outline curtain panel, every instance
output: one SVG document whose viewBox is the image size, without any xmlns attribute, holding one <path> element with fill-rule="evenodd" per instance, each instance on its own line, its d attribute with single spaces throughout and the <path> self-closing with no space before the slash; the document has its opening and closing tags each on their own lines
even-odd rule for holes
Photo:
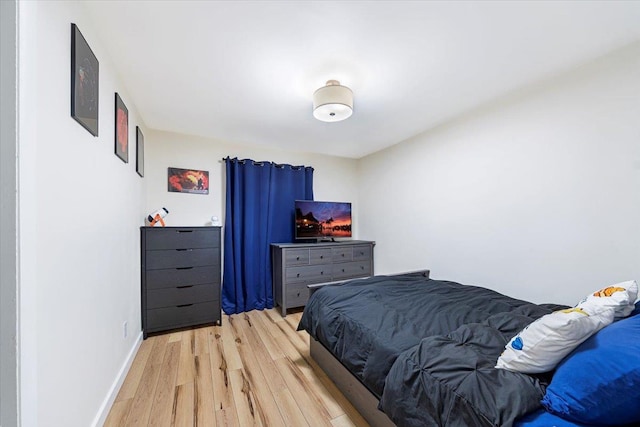
<svg viewBox="0 0 640 427">
<path fill-rule="evenodd" d="M 313 168 L 306 166 L 295 166 L 270 162 L 258 162 L 248 159 L 239 160 L 226 157 L 225 161 L 226 165 L 226 195 L 224 253 L 224 267 L 222 291 L 222 308 L 227 315 L 258 309 L 272 308 L 274 304 L 273 294 L 270 243 L 294 242 L 294 200 L 313 200 Z"/>
</svg>

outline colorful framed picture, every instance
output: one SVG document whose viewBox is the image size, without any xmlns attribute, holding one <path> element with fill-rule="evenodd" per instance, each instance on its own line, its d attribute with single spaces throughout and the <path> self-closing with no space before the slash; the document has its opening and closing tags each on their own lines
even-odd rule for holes
<svg viewBox="0 0 640 427">
<path fill-rule="evenodd" d="M 98 116 L 99 94 L 99 63 L 85 39 L 76 25 L 72 23 L 71 26 L 71 116 L 94 136 L 98 137 Z"/>
<path fill-rule="evenodd" d="M 207 171 L 175 168 L 169 167 L 168 170 L 168 191 L 171 192 L 189 193 L 196 194 L 209 194 L 209 172 Z"/>
<path fill-rule="evenodd" d="M 128 133 L 128 110 L 117 92 L 115 94 L 115 130 L 114 135 L 115 153 L 124 163 L 128 163 L 129 154 Z"/>
<path fill-rule="evenodd" d="M 144 177 L 144 136 L 140 128 L 136 125 L 136 172 L 141 176 L 139 177 Z"/>
</svg>

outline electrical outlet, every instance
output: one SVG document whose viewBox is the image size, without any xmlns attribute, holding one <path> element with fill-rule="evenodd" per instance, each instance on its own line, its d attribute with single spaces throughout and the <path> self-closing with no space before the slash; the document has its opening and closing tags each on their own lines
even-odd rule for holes
<svg viewBox="0 0 640 427">
<path fill-rule="evenodd" d="M 123 323 L 123 338 L 127 338 L 128 334 L 128 322 L 126 321 L 124 322 Z"/>
</svg>

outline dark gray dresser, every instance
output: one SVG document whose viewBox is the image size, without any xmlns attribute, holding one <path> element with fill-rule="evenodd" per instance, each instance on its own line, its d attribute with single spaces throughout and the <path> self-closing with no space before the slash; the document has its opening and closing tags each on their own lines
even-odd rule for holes
<svg viewBox="0 0 640 427">
<path fill-rule="evenodd" d="M 271 245 L 273 284 L 275 301 L 281 308 L 284 317 L 288 308 L 305 306 L 310 294 L 307 285 L 342 281 L 354 278 L 373 276 L 374 272 L 374 261 L 373 252 L 375 241 L 352 241 L 300 244 L 286 243 L 276 243 Z"/>
<path fill-rule="evenodd" d="M 149 334 L 173 329 L 217 322 L 221 323 L 221 305 L 220 301 L 221 279 L 221 227 L 141 227 L 141 277 L 142 323 L 143 335 L 145 340 Z"/>
</svg>

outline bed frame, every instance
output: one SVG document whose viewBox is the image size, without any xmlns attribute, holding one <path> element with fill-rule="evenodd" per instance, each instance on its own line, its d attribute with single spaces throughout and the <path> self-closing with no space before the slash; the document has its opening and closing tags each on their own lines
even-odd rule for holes
<svg viewBox="0 0 640 427">
<path fill-rule="evenodd" d="M 319 342 L 310 337 L 310 355 L 338 388 L 372 427 L 392 427 L 396 425 L 387 417 L 387 415 L 378 409 L 379 399 L 355 376 Z M 419 274 L 429 279 L 430 270 L 419 270 L 401 274 Z"/>
<path fill-rule="evenodd" d="M 395 425 L 384 413 L 377 408 L 379 401 L 375 395 L 367 388 L 349 371 L 319 342 L 312 338 L 310 340 L 310 352 L 311 356 L 338 388 L 372 427 L 394 427 Z"/>
</svg>

